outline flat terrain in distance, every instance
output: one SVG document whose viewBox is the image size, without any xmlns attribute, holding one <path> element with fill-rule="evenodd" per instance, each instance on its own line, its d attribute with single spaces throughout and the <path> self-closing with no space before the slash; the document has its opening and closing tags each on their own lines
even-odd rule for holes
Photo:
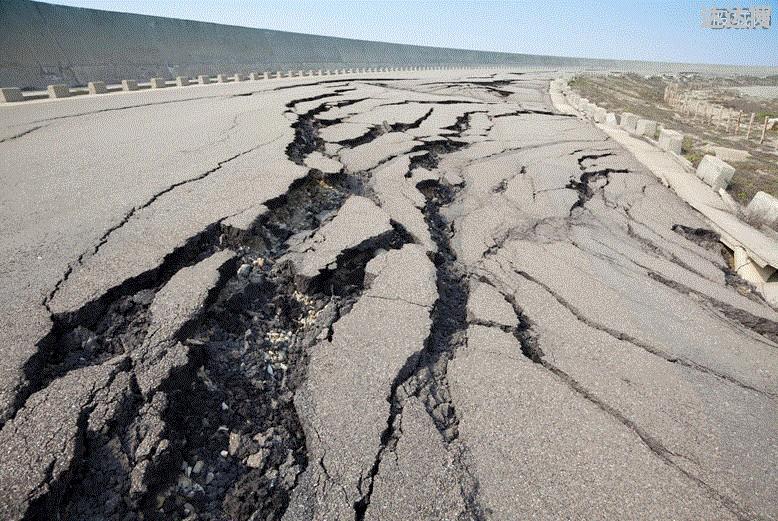
<svg viewBox="0 0 778 521">
<path fill-rule="evenodd" d="M 0 108 L 0 499 L 0 519 L 127 520 L 687 519 L 775 519 L 778 515 L 778 313 L 753 295 L 742 295 L 703 219 L 589 121 L 555 112 L 547 92 L 553 72 L 428 71 L 249 82 L 31 102 Z"/>
</svg>

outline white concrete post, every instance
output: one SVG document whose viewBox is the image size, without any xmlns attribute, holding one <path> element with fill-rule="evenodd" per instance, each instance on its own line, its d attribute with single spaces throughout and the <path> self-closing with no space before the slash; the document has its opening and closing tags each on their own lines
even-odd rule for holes
<svg viewBox="0 0 778 521">
<path fill-rule="evenodd" d="M 127 91 L 135 91 L 139 89 L 137 80 L 122 80 L 122 90 Z"/>
<path fill-rule="evenodd" d="M 696 171 L 697 177 L 701 179 L 707 184 L 712 187 L 717 193 L 719 189 L 726 189 L 735 173 L 735 168 L 715 156 L 709 155 L 705 155 L 700 162 Z"/>
<path fill-rule="evenodd" d="M 164 88 L 167 86 L 165 78 L 161 78 L 157 77 L 158 78 L 150 78 L 151 88 L 155 89 L 158 88 Z"/>
<path fill-rule="evenodd" d="M 0 88 L 0 101 L 5 102 L 19 102 L 24 100 L 24 96 L 19 88 Z"/>
<path fill-rule="evenodd" d="M 663 150 L 670 152 L 673 152 L 679 155 L 682 153 L 682 149 L 683 135 L 679 132 L 667 129 L 663 129 L 660 131 L 659 142 L 659 147 Z"/>
<path fill-rule="evenodd" d="M 95 82 L 89 82 L 88 85 L 89 94 L 94 95 L 99 94 L 103 94 L 107 93 L 107 89 L 105 83 L 101 81 Z"/>
<path fill-rule="evenodd" d="M 217 77 L 217 83 L 226 83 L 228 80 L 228 78 L 226 74 L 218 74 Z"/>
<path fill-rule="evenodd" d="M 182 76 L 178 76 L 176 79 L 176 84 L 178 87 L 182 87 L 187 86 L 191 83 L 189 77 Z"/>
<path fill-rule="evenodd" d="M 267 80 L 271 77 L 270 76 L 269 72 L 265 71 L 263 74 L 263 79 Z"/>
<path fill-rule="evenodd" d="M 211 83 L 211 77 L 208 75 L 198 75 L 197 82 L 202 85 L 208 84 Z"/>
<path fill-rule="evenodd" d="M 47 88 L 47 91 L 50 98 L 62 98 L 71 96 L 70 90 L 68 86 L 63 84 L 57 84 L 53 85 L 49 85 Z"/>
</svg>

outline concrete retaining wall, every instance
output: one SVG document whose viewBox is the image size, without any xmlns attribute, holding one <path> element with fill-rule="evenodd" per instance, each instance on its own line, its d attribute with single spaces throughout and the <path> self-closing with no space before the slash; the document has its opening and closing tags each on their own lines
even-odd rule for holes
<svg viewBox="0 0 778 521">
<path fill-rule="evenodd" d="M 223 73 L 230 75 L 267 71 L 310 69 L 346 69 L 409 66 L 461 66 L 472 65 L 629 70 L 647 73 L 691 71 L 708 72 L 744 72 L 742 67 L 729 66 L 591 59 L 464 50 L 383 43 L 233 26 L 54 5 L 26 0 L 0 0 L 0 87 L 19 87 L 25 89 L 45 89 L 48 84 L 84 85 L 93 80 L 115 85 L 125 79 L 145 81 L 153 76 L 172 79 L 178 76 L 193 77 Z M 778 74 L 777 67 L 752 67 L 747 70 L 754 75 Z"/>
<path fill-rule="evenodd" d="M 437 48 L 372 42 L 285 32 L 54 5 L 24 0 L 0 0 L 0 87 L 19 87 L 25 89 L 41 89 L 50 84 L 85 85 L 90 81 L 103 81 L 110 84 L 126 79 L 145 80 L 152 77 L 172 79 L 178 76 L 193 77 L 223 73 L 231 75 L 271 70 L 287 70 L 422 65 L 469 65 L 482 64 L 507 65 L 578 66 L 591 61 L 582 59 Z"/>
</svg>

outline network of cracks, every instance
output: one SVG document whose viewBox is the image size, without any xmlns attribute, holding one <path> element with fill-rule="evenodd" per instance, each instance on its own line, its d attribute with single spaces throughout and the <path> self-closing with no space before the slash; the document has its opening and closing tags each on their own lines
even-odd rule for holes
<svg viewBox="0 0 778 521">
<path fill-rule="evenodd" d="M 333 219 L 347 199 L 356 195 L 377 201 L 371 186 L 372 170 L 329 173 L 310 168 L 308 175 L 294 183 L 285 195 L 264 203 L 268 210 L 246 231 L 217 222 L 168 255 L 158 268 L 127 281 L 70 315 L 53 317 L 55 325 L 28 368 L 29 384 L 18 396 L 16 411 L 35 393 L 74 372 L 107 364 L 113 368 L 104 389 L 97 389 L 80 415 L 77 444 L 70 468 L 53 479 L 27 511 L 27 519 L 261 520 L 282 519 L 301 474 L 311 465 L 303 426 L 295 405 L 295 393 L 305 381 L 311 350 L 332 340 L 333 325 L 350 311 L 370 285 L 365 275 L 367 263 L 386 251 L 399 249 L 417 239 L 394 220 L 390 230 L 339 253 L 337 261 L 316 276 L 302 279 L 287 258 L 292 238 L 311 236 Z M 469 464 L 470 456 L 459 439 L 459 419 L 448 381 L 448 364 L 466 343 L 468 291 L 474 281 L 491 285 L 492 281 L 471 272 L 458 260 L 452 241 L 454 230 L 444 211 L 459 201 L 467 185 L 442 178 L 420 180 L 415 186 L 425 199 L 422 215 L 437 250 L 428 254 L 435 268 L 438 298 L 431 310 L 431 329 L 422 349 L 410 357 L 394 377 L 388 399 L 388 413 L 373 465 L 360 484 L 361 497 L 353 504 L 354 520 L 364 519 L 371 505 L 375 477 L 400 438 L 403 408 L 410 397 L 420 400 L 454 458 L 463 507 L 460 519 L 486 519 L 489 513 L 479 500 L 479 483 Z M 155 300 L 177 276 L 221 255 L 213 284 L 195 315 L 186 319 L 164 342 L 165 350 L 182 354 L 150 385 L 144 376 L 160 358 L 147 355 L 157 336 L 152 313 Z M 301 165 L 314 152 L 332 157 L 318 132 L 343 121 L 316 117 L 325 112 L 360 103 L 367 98 L 341 98 L 356 89 L 345 84 L 323 95 L 292 100 L 286 106 L 294 118 L 295 139 L 285 149 L 289 160 Z M 467 148 L 471 143 L 464 138 L 474 116 L 485 113 L 492 123 L 494 115 L 466 107 L 445 133 L 412 148 L 407 180 L 419 169 L 434 171 L 445 156 Z M 481 324 L 511 332 L 519 342 L 522 355 L 552 372 L 576 390 L 577 383 L 543 356 L 532 323 L 509 294 L 504 294 L 516 313 L 517 326 Z M 569 211 L 571 217 L 609 183 L 609 176 L 629 170 L 587 168 L 588 163 L 610 155 L 583 152 L 577 156 L 581 174 L 566 186 L 578 195 Z M 334 143 L 346 150 L 366 145 L 383 135 L 418 129 L 433 113 L 434 101 L 417 121 L 371 126 L 364 135 Z M 511 96 L 510 86 L 519 79 L 482 81 L 470 78 L 465 85 L 501 99 Z M 775 324 L 731 309 L 732 317 L 768 338 L 778 336 Z M 705 247 L 720 248 L 713 232 L 679 226 L 677 232 Z M 532 114 L 537 117 L 554 116 L 553 111 L 519 110 L 497 116 Z M 111 404 L 98 422 L 93 418 L 103 399 Z M 298 105 L 317 101 L 321 103 L 303 113 L 296 110 Z M 644 441 L 663 457 L 663 449 L 646 435 Z M 726 274 L 733 285 L 742 283 L 731 273 Z M 655 273 L 655 278 L 669 285 L 673 282 Z M 618 420 L 634 430 L 628 419 L 619 416 Z M 462 87 L 453 81 L 443 87 Z"/>
</svg>

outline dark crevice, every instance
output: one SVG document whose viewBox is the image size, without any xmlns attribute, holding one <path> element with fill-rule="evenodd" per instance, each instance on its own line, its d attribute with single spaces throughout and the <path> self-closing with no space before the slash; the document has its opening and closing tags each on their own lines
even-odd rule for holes
<svg viewBox="0 0 778 521">
<path fill-rule="evenodd" d="M 648 238 L 638 234 L 635 230 L 633 225 L 628 222 L 627 225 L 627 231 L 628 235 L 639 243 L 647 251 L 658 257 L 666 259 L 671 262 L 682 268 L 703 278 L 709 279 L 708 277 L 683 261 L 678 257 L 676 255 L 661 248 Z M 629 215 L 629 209 L 625 212 Z"/>
<path fill-rule="evenodd" d="M 677 364 L 719 378 L 737 386 L 761 394 L 772 396 L 772 393 L 758 389 L 742 382 L 728 375 L 707 367 L 685 358 L 673 355 L 661 349 L 651 345 L 626 333 L 597 322 L 587 317 L 574 306 L 546 284 L 525 272 L 516 270 L 517 274 L 541 287 L 578 320 L 587 326 L 607 334 L 619 341 L 626 342 L 670 363 Z M 519 309 L 512 300 L 515 309 Z M 542 351 L 538 357 L 542 358 Z M 518 314 L 521 322 L 521 315 Z"/>
<path fill-rule="evenodd" d="M 720 235 L 712 230 L 704 228 L 695 228 L 686 226 L 679 224 L 674 224 L 671 229 L 683 237 L 703 248 L 709 250 L 713 249 L 718 250 L 721 238 Z"/>
<path fill-rule="evenodd" d="M 455 356 L 456 350 L 465 344 L 468 280 L 465 268 L 459 264 L 449 242 L 454 232 L 440 212 L 440 208 L 452 203 L 457 193 L 455 188 L 438 182 L 424 181 L 417 186 L 427 200 L 423 212 L 432 237 L 438 248 L 432 259 L 436 267 L 438 298 L 431 312 L 432 324 L 430 333 L 422 350 L 411 355 L 397 374 L 391 386 L 390 400 L 390 411 L 386 427 L 381 436 L 381 448 L 376 455 L 373 466 L 359 485 L 363 496 L 354 503 L 355 521 L 362 521 L 369 507 L 375 478 L 386 453 L 394 451 L 401 434 L 401 417 L 405 401 L 412 396 L 419 398 L 445 441 L 451 446 L 458 438 L 458 421 L 451 398 L 447 378 L 448 363 Z M 463 446 L 456 445 L 457 454 L 456 465 L 461 477 L 460 483 L 461 493 L 466 506 L 465 519 L 480 520 L 486 517 L 478 501 L 479 482 L 469 471 L 465 462 L 467 455 Z M 436 155 L 430 155 L 430 160 L 436 165 Z M 362 482 L 366 482 L 366 490 L 362 487 Z"/>
<path fill-rule="evenodd" d="M 273 89 L 275 91 L 309 87 L 319 85 L 342 83 L 347 84 L 351 82 L 363 82 L 361 83 L 372 81 L 407 81 L 411 78 L 382 78 L 357 77 L 353 78 L 344 78 L 330 79 L 312 82 L 280 86 Z M 311 78 L 311 76 L 305 77 L 294 77 L 297 79 L 302 79 Z M 281 79 L 291 79 L 286 76 Z"/>
<path fill-rule="evenodd" d="M 770 341 L 771 348 L 775 346 L 778 342 L 778 323 L 769 319 L 757 316 L 749 312 L 713 298 L 707 295 L 698 292 L 678 282 L 669 279 L 655 272 L 649 271 L 647 276 L 685 295 L 689 295 L 708 303 L 711 307 L 717 310 L 727 318 L 760 335 Z"/>
<path fill-rule="evenodd" d="M 197 476 L 189 476 L 192 486 L 182 491 L 179 485 L 182 476 L 150 495 L 166 497 L 163 506 L 147 509 L 146 519 L 182 519 L 192 510 L 203 520 L 282 519 L 298 477 L 309 465 L 304 434 L 293 401 L 294 393 L 306 376 L 309 350 L 315 343 L 330 336 L 332 324 L 347 313 L 363 291 L 365 266 L 379 251 L 400 247 L 409 239 L 400 228 L 343 252 L 337 259 L 337 269 L 325 272 L 301 288 L 290 265 L 273 263 L 284 251 L 258 253 L 254 250 L 246 250 L 241 262 L 252 267 L 248 273 L 233 278 L 188 341 L 200 346 L 203 353 L 197 378 L 171 397 L 171 403 L 163 417 L 176 436 L 182 461 L 187 469 L 199 464 L 204 468 Z M 262 258 L 261 268 L 255 261 Z"/>
<path fill-rule="evenodd" d="M 583 208 L 588 201 L 592 199 L 597 191 L 605 188 L 610 182 L 609 176 L 614 173 L 630 173 L 629 169 L 618 169 L 608 168 L 591 171 L 583 163 L 588 160 L 594 160 L 615 155 L 612 153 L 604 153 L 600 154 L 590 154 L 579 156 L 578 161 L 579 167 L 582 172 L 578 181 L 573 179 L 565 186 L 578 192 L 578 199 L 570 208 L 569 213 L 571 216 L 576 208 Z M 606 181 L 601 186 L 597 186 L 601 180 Z"/>
<path fill-rule="evenodd" d="M 119 111 L 131 109 L 162 105 L 182 103 L 220 98 L 226 97 L 222 95 L 215 95 L 213 96 L 206 96 L 153 102 L 117 107 L 107 108 L 98 110 L 59 116 L 33 121 L 30 123 L 43 123 L 57 120 L 66 119 L 97 114 L 107 112 Z"/>
<path fill-rule="evenodd" d="M 455 100 L 445 99 L 443 100 L 406 100 L 381 104 L 380 107 L 416 104 L 445 105 L 489 105 L 490 103 L 480 101 L 460 100 Z"/>
<path fill-rule="evenodd" d="M 20 133 L 0 140 L 0 144 L 14 140 L 20 138 L 40 129 L 44 128 L 48 125 L 40 125 L 31 128 Z"/>
<path fill-rule="evenodd" d="M 407 123 L 397 123 L 389 124 L 385 122 L 381 125 L 377 125 L 372 127 L 362 135 L 354 138 L 334 142 L 346 148 L 354 148 L 371 142 L 383 134 L 394 132 L 404 132 L 410 129 L 418 128 L 432 113 L 432 107 L 429 111 L 413 122 Z"/>
<path fill-rule="evenodd" d="M 480 113 L 483 114 L 488 114 L 488 111 L 480 110 L 474 111 L 468 111 L 457 117 L 454 124 L 443 128 L 443 130 L 449 130 L 454 131 L 460 134 L 470 129 L 472 115 Z"/>
<path fill-rule="evenodd" d="M 236 231 L 217 222 L 166 256 L 158 267 L 126 281 L 72 314 L 53 316 L 55 325 L 25 369 L 30 384 L 18 393 L 15 411 L 22 407 L 27 397 L 76 368 L 103 363 L 116 355 L 134 351 L 147 338 L 148 310 L 157 292 L 182 268 L 191 266 L 222 248 L 231 247 L 250 268 L 236 274 L 234 261 L 222 267 L 231 273 L 213 288 L 204 313 L 179 332 L 188 349 L 188 362 L 166 378 L 155 395 L 144 398 L 135 384 L 125 391 L 108 429 L 97 433 L 82 431 L 86 446 L 67 474 L 79 477 L 64 488 L 52 514 L 118 520 L 142 510 L 146 519 L 185 519 L 196 503 L 205 512 L 200 519 L 223 519 L 226 511 L 231 519 L 249 519 L 252 508 L 265 512 L 262 518 L 281 519 L 289 493 L 305 463 L 304 440 L 289 393 L 303 376 L 305 349 L 314 327 L 326 331 L 361 290 L 365 266 L 376 250 L 397 247 L 409 239 L 401 228 L 338 258 L 339 270 L 324 273 L 307 294 L 296 289 L 289 269 L 273 263 L 285 250 L 285 240 L 302 230 L 314 230 L 352 194 L 362 192 L 362 181 L 343 174 L 327 176 L 313 169 L 306 178 L 294 183 L 286 194 L 265 203 L 269 210 L 247 231 Z M 228 417 L 230 427 L 243 435 L 256 415 L 272 442 L 261 470 L 221 457 L 220 451 L 201 455 L 215 464 L 212 479 L 206 470 L 193 479 L 194 460 L 184 472 L 180 466 L 190 454 L 186 447 L 205 450 L 224 443 L 224 432 L 218 429 Z M 160 428 L 161 445 L 148 461 L 153 471 L 144 473 L 140 483 L 134 471 L 148 460 L 136 460 L 136 452 L 148 429 Z M 285 329 L 296 334 L 284 361 L 274 357 L 272 363 L 284 363 L 289 369 L 268 373 L 268 360 L 288 338 L 268 335 Z M 218 397 L 240 405 L 224 411 Z M 254 438 L 245 441 L 245 448 L 262 449 Z M 102 480 L 111 486 L 84 487 Z M 260 479 L 259 473 L 275 476 L 274 480 Z"/>
<path fill-rule="evenodd" d="M 709 251 L 721 254 L 725 264 L 722 268 L 727 286 L 734 288 L 738 293 L 757 303 L 767 306 L 771 306 L 758 291 L 755 286 L 741 277 L 732 267 L 734 264 L 734 258 L 730 250 L 721 242 L 721 238 L 719 234 L 709 229 L 688 227 L 680 224 L 674 224 L 672 230 L 688 240 Z"/>
<path fill-rule="evenodd" d="M 569 118 L 574 116 L 568 114 L 564 114 L 552 111 L 535 109 L 521 109 L 515 111 L 499 114 L 493 116 L 494 118 L 498 118 L 515 116 L 531 114 L 536 115 L 542 115 L 564 117 Z"/>
<path fill-rule="evenodd" d="M 747 510 L 743 508 L 733 499 L 722 494 L 712 486 L 677 464 L 675 458 L 684 456 L 671 451 L 660 441 L 614 407 L 605 402 L 560 368 L 547 358 L 539 346 L 539 337 L 533 325 L 526 317 L 514 298 L 506 297 L 513 306 L 517 314 L 520 323 L 516 330 L 516 335 L 520 342 L 522 354 L 537 364 L 542 366 L 557 377 L 580 396 L 590 402 L 614 420 L 621 424 L 634 433 L 649 450 L 666 464 L 672 467 L 691 481 L 704 489 L 709 495 L 717 500 L 740 520 L 744 521 L 752 519 Z M 557 296 L 544 285 L 522 271 L 515 271 L 520 275 L 538 284 L 545 289 L 558 300 Z"/>
<path fill-rule="evenodd" d="M 158 192 L 140 206 L 134 207 L 128 212 L 124 216 L 118 223 L 107 230 L 100 238 L 91 251 L 82 253 L 74 263 L 68 266 L 62 278 L 58 280 L 51 292 L 47 296 L 41 304 L 51 313 L 50 303 L 64 283 L 66 283 L 76 267 L 82 265 L 87 257 L 95 256 L 99 251 L 108 241 L 111 235 L 125 225 L 139 212 L 149 207 L 156 202 L 159 198 L 181 186 L 200 181 L 218 171 L 226 164 L 246 154 L 253 152 L 263 145 L 258 145 L 228 158 L 217 163 L 215 167 L 193 178 L 190 178 L 173 184 Z"/>
</svg>

